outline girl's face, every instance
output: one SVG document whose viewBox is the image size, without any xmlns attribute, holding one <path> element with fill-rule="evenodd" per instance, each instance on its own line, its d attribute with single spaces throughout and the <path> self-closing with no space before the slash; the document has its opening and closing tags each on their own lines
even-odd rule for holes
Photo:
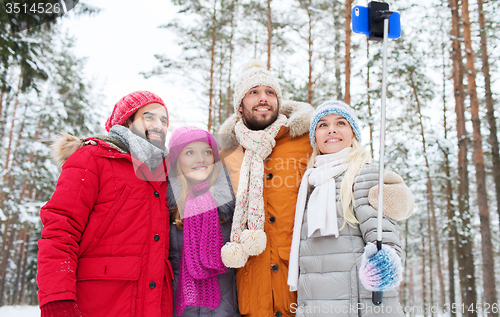
<svg viewBox="0 0 500 317">
<path fill-rule="evenodd" d="M 206 142 L 198 141 L 199 142 L 194 142 L 186 146 L 181 152 L 178 159 L 182 172 L 189 181 L 196 184 L 203 182 L 211 175 L 214 167 L 214 161 L 212 149 Z"/>
<path fill-rule="evenodd" d="M 315 133 L 316 142 L 321 154 L 329 154 L 336 153 L 347 147 L 351 146 L 351 143 L 354 136 L 352 128 L 345 118 L 338 114 L 330 114 L 321 118 L 318 122 Z"/>
</svg>

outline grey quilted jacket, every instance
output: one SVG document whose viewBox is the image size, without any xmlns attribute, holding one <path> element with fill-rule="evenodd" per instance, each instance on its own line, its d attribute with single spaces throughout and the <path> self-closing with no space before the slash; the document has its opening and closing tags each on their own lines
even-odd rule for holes
<svg viewBox="0 0 500 317">
<path fill-rule="evenodd" d="M 299 256 L 300 271 L 298 286 L 298 301 L 295 308 L 296 316 L 343 316 L 348 317 L 361 316 L 365 317 L 378 316 L 404 316 L 398 300 L 397 288 L 384 293 L 383 304 L 375 307 L 371 302 L 372 293 L 365 289 L 358 278 L 358 273 L 365 244 L 377 240 L 377 211 L 368 202 L 368 192 L 370 188 L 378 184 L 378 165 L 368 164 L 360 170 L 353 187 L 355 202 L 354 212 L 359 224 L 354 227 L 347 225 L 339 232 L 339 237 L 331 236 L 320 236 L 318 231 L 308 238 L 307 229 L 307 216 L 308 210 L 305 210 L 302 227 Z M 384 217 L 383 224 L 383 243 L 393 247 L 403 260 L 404 257 L 395 221 Z M 342 228 L 343 218 L 339 195 L 343 174 L 336 178 L 337 207 L 338 227 Z"/>
</svg>

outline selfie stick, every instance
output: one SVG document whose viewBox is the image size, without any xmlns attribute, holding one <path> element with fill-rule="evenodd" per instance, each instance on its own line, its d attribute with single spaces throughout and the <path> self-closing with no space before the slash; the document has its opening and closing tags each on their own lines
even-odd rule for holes
<svg viewBox="0 0 500 317">
<path fill-rule="evenodd" d="M 381 104 L 381 116 L 380 139 L 380 152 L 379 165 L 378 204 L 377 227 L 377 249 L 381 251 L 382 245 L 382 238 L 383 202 L 383 186 L 384 166 L 385 144 L 385 128 L 386 106 L 387 74 L 387 45 L 389 25 L 389 17 L 393 13 L 389 11 L 378 11 L 376 14 L 376 19 L 384 19 L 383 42 L 383 68 L 382 81 Z M 383 296 L 383 292 L 373 292 L 372 297 L 372 301 L 374 305 L 378 305 L 382 304 Z"/>
</svg>

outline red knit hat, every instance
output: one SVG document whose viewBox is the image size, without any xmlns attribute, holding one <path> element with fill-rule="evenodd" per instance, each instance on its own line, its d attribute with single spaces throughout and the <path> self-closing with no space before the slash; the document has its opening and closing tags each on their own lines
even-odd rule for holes
<svg viewBox="0 0 500 317">
<path fill-rule="evenodd" d="M 113 111 L 111 115 L 106 122 L 105 127 L 108 133 L 113 125 L 123 125 L 129 117 L 139 109 L 147 105 L 152 103 L 156 103 L 160 104 L 164 106 L 168 116 L 168 110 L 161 98 L 155 94 L 148 91 L 137 91 L 127 95 L 118 101 L 114 107 Z M 168 122 L 167 125 L 168 128 Z"/>
</svg>

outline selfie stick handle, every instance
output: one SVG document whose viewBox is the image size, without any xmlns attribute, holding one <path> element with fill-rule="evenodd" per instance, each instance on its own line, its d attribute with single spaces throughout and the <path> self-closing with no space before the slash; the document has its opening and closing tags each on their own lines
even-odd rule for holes
<svg viewBox="0 0 500 317">
<path fill-rule="evenodd" d="M 385 126 L 386 108 L 387 70 L 387 46 L 389 23 L 389 19 L 384 17 L 383 51 L 383 71 L 382 78 L 381 111 L 380 143 L 379 173 L 378 194 L 378 202 L 377 229 L 377 248 L 379 251 L 382 247 L 382 230 L 383 210 L 383 186 L 384 166 L 385 144 Z M 374 305 L 378 305 L 382 304 L 383 292 L 373 292 L 372 297 L 372 301 Z"/>
</svg>

